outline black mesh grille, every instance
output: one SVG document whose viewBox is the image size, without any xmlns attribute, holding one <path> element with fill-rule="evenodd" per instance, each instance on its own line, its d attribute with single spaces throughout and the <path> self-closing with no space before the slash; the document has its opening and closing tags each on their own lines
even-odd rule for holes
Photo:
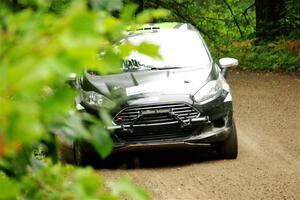
<svg viewBox="0 0 300 200">
<path fill-rule="evenodd" d="M 195 127 L 188 127 L 181 129 L 178 125 L 177 129 L 176 127 L 172 127 L 171 126 L 169 130 L 158 130 L 160 129 L 152 130 L 142 130 L 134 131 L 133 133 L 123 132 L 119 132 L 115 133 L 118 139 L 129 142 L 145 141 L 149 141 L 162 140 L 160 139 L 166 140 L 179 139 L 188 137 L 195 131 Z"/>
<path fill-rule="evenodd" d="M 140 106 L 128 107 L 123 110 L 115 116 L 113 120 L 115 124 L 122 125 L 120 124 L 126 125 L 136 124 L 134 125 L 142 124 L 150 124 L 171 123 L 175 123 L 179 121 L 176 117 L 182 120 L 186 120 L 197 117 L 201 114 L 190 105 L 182 103 L 178 103 L 176 104 L 171 104 L 149 105 L 144 105 Z"/>
</svg>

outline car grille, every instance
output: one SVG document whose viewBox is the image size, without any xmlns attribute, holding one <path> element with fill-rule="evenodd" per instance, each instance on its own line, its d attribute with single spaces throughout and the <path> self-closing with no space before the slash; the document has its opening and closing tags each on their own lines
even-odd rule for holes
<svg viewBox="0 0 300 200">
<path fill-rule="evenodd" d="M 179 123 L 180 120 L 188 120 L 199 116 L 201 114 L 196 109 L 191 106 L 187 104 L 181 103 L 171 104 L 147 105 L 137 106 L 128 107 L 124 109 L 115 116 L 113 120 L 115 124 L 120 125 L 129 125 L 154 124 L 152 125 L 158 124 Z"/>
<path fill-rule="evenodd" d="M 162 130 L 158 129 L 154 130 L 146 130 L 134 131 L 133 133 L 123 132 L 119 132 L 115 133 L 115 136 L 123 141 L 130 142 L 135 142 L 144 141 L 142 142 L 161 140 L 175 140 L 186 138 L 190 136 L 195 130 L 195 127 L 190 126 L 192 127 L 187 127 L 182 129 L 179 127 L 175 128 L 175 127 L 168 130 Z"/>
</svg>

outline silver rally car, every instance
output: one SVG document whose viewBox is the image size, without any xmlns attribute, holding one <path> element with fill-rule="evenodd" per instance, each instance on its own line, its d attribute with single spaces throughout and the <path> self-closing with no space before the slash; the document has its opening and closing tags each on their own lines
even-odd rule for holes
<svg viewBox="0 0 300 200">
<path fill-rule="evenodd" d="M 237 136 L 233 115 L 232 100 L 229 86 L 225 79 L 228 68 L 238 65 L 238 60 L 231 58 L 221 58 L 219 64 L 215 63 L 205 43 L 200 34 L 192 25 L 183 23 L 162 23 L 145 25 L 138 29 L 130 32 L 124 39 L 136 44 L 147 42 L 159 45 L 162 59 L 155 59 L 133 51 L 122 64 L 122 73 L 103 76 L 87 72 L 80 78 L 79 89 L 82 95 L 77 101 L 77 107 L 85 112 L 96 114 L 104 99 L 109 97 L 110 93 L 115 89 L 121 90 L 126 97 L 126 102 L 114 113 L 112 123 L 106 128 L 112 131 L 112 137 L 115 149 L 122 149 L 137 146 L 157 147 L 164 145 L 201 145 L 213 148 L 222 159 L 235 159 L 238 153 Z M 86 142 L 74 142 L 72 149 L 75 162 L 79 164 L 85 159 L 90 148 Z"/>
</svg>

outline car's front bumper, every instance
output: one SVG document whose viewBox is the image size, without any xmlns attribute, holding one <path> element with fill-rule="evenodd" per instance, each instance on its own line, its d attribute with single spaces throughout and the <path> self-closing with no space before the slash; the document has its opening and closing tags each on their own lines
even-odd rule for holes
<svg viewBox="0 0 300 200">
<path fill-rule="evenodd" d="M 200 129 L 196 129 L 194 133 L 186 137 L 182 137 L 169 139 L 149 140 L 141 141 L 123 141 L 112 139 L 114 140 L 113 144 L 114 150 L 112 151 L 116 153 L 122 151 L 147 149 L 162 148 L 166 148 L 181 147 L 185 148 L 192 147 L 190 148 L 199 147 L 210 147 L 212 144 L 223 141 L 228 137 L 231 132 L 231 119 L 232 115 L 231 111 L 226 115 L 224 117 L 225 123 L 223 127 L 214 127 L 213 123 L 206 118 L 202 118 L 197 122 L 190 123 L 193 126 L 200 127 Z M 84 146 L 85 146 L 85 151 L 89 152 L 93 152 L 94 148 L 86 142 Z M 112 131 L 120 130 L 125 127 L 115 126 L 111 126 L 107 128 Z M 143 128 L 148 128 L 152 126 L 150 124 L 146 127 L 140 127 Z"/>
<path fill-rule="evenodd" d="M 220 142 L 225 140 L 231 132 L 232 118 L 232 101 L 224 101 L 228 93 L 224 93 L 224 95 L 220 96 L 212 101 L 203 105 L 194 104 L 193 106 L 202 114 L 199 116 L 183 122 L 175 122 L 159 124 L 141 124 L 121 125 L 113 125 L 106 127 L 112 134 L 113 143 L 115 151 L 129 148 L 152 148 L 166 146 L 209 146 L 215 143 Z M 173 131 L 174 131 L 172 138 L 167 138 L 166 131 L 168 134 Z M 140 134 L 144 134 L 142 138 L 137 138 Z M 181 134 L 184 130 L 187 134 Z"/>
<path fill-rule="evenodd" d="M 224 124 L 221 126 L 216 126 L 213 122 L 209 120 L 209 117 L 201 117 L 195 118 L 189 122 L 187 126 L 191 126 L 193 130 L 193 133 L 183 137 L 173 138 L 169 139 L 165 138 L 140 141 L 124 141 L 114 137 L 114 148 L 117 149 L 131 148 L 140 147 L 150 147 L 173 146 L 205 146 L 209 146 L 214 143 L 218 142 L 223 141 L 227 138 L 231 131 L 232 115 L 232 110 L 230 109 L 221 117 L 224 121 Z M 132 128 L 133 129 L 138 128 L 142 131 L 143 130 L 151 129 L 159 131 L 159 126 L 155 125 L 148 124 L 146 125 L 133 125 L 132 127 L 128 126 L 112 126 L 108 127 L 109 130 L 114 131 L 127 131 Z M 168 128 L 175 125 L 174 124 L 164 124 L 160 125 Z M 184 128 L 178 128 L 178 131 L 184 130 Z M 134 130 L 131 134 L 135 134 Z"/>
<path fill-rule="evenodd" d="M 140 148 L 140 147 L 144 148 L 151 147 L 156 148 L 154 147 L 171 146 L 208 146 L 208 148 L 211 144 L 225 140 L 227 138 L 231 131 L 231 127 L 225 127 L 221 128 L 213 128 L 213 130 L 207 131 L 200 134 L 191 136 L 184 139 L 164 140 L 163 139 L 155 141 L 149 141 L 130 143 L 114 142 L 114 149 L 117 150 L 126 148 Z"/>
</svg>

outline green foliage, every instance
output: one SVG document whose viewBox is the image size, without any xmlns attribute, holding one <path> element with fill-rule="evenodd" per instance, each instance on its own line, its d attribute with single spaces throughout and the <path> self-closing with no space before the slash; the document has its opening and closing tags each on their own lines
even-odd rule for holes
<svg viewBox="0 0 300 200">
<path fill-rule="evenodd" d="M 20 194 L 20 185 L 14 180 L 12 180 L 5 176 L 5 174 L 0 172 L 0 186 L 1 188 L 0 199 L 13 199 Z"/>
<path fill-rule="evenodd" d="M 253 40 L 244 40 L 246 41 L 233 42 L 227 46 L 222 46 L 217 50 L 214 51 L 219 53 L 214 56 L 218 58 L 229 56 L 239 59 L 240 63 L 240 67 L 244 69 L 263 70 L 280 70 L 300 72 L 300 56 L 299 52 L 300 48 L 299 42 L 295 41 L 290 41 L 289 43 L 282 41 L 270 43 L 259 45 L 255 45 Z"/>
<path fill-rule="evenodd" d="M 43 168 L 34 173 L 30 173 L 23 177 L 17 182 L 8 178 L 4 174 L 0 174 L 0 186 L 1 188 L 0 199 L 19 199 L 29 200 L 52 199 L 72 199 L 76 200 L 87 199 L 119 200 L 121 195 L 129 197 L 138 200 L 150 199 L 143 189 L 134 185 L 129 178 L 125 177 L 115 182 L 105 183 L 104 179 L 91 168 L 76 168 L 72 166 L 53 165 L 53 166 Z"/>
<path fill-rule="evenodd" d="M 155 58 L 161 58 L 160 54 L 158 53 L 159 47 L 155 45 L 144 42 L 143 42 L 139 45 L 138 50 L 139 52 L 145 54 L 149 54 L 153 56 Z"/>
<path fill-rule="evenodd" d="M 111 11 L 121 10 L 123 6 L 123 4 L 122 0 L 100 0 L 102 1 L 94 0 L 90 0 L 90 3 L 93 8 L 104 10 Z"/>
<path fill-rule="evenodd" d="M 285 8 L 286 10 L 285 14 L 286 14 L 285 18 L 280 21 L 284 28 L 285 26 L 289 34 L 287 37 L 289 39 L 299 39 L 300 33 L 300 2 L 296 0 L 286 0 L 285 3 Z"/>
<path fill-rule="evenodd" d="M 186 0 L 175 1 L 171 0 L 166 0 L 158 1 L 150 0 L 148 1 L 144 1 L 143 6 L 145 8 L 161 7 L 170 9 L 172 13 L 168 19 L 172 21 L 187 22 L 192 24 L 196 27 L 210 40 L 217 42 L 227 41 L 234 39 L 247 38 L 253 36 L 255 33 L 255 16 L 254 1 L 234 0 L 209 0 L 202 1 Z"/>
<path fill-rule="evenodd" d="M 162 9 L 142 12 L 135 17 L 136 5 L 125 5 L 124 10 L 122 1 L 69 1 L 45 0 L 13 1 L 5 0 L 0 3 L 1 14 L 0 19 L 0 122 L 0 188 L 5 188 L 5 193 L 1 190 L 0 199 L 120 199 L 116 196 L 123 192 L 135 199 L 147 199 L 147 195 L 139 188 L 135 188 L 129 181 L 122 181 L 114 186 L 110 186 L 115 194 L 110 193 L 104 186 L 104 181 L 91 169 L 80 169 L 57 165 L 56 152 L 56 143 L 54 134 L 58 134 L 67 141 L 84 140 L 90 142 L 102 157 L 106 157 L 112 150 L 112 142 L 108 133 L 105 128 L 107 122 L 111 121 L 109 110 L 118 104 L 112 101 L 105 103 L 105 107 L 99 111 L 102 121 L 90 115 L 77 112 L 74 107 L 74 99 L 76 92 L 66 84 L 67 75 L 74 72 L 80 74 L 85 69 L 96 70 L 101 74 L 115 73 L 120 71 L 122 58 L 132 51 L 137 51 L 149 56 L 159 57 L 157 46 L 145 43 L 138 45 L 128 44 L 128 48 L 116 49 L 115 44 L 123 35 L 126 27 L 168 15 L 168 12 Z M 113 17 L 108 11 L 119 10 L 121 18 Z M 98 57 L 99 52 L 105 52 L 104 56 Z M 47 152 L 46 158 L 43 152 Z M 86 126 L 87 122 L 91 126 Z"/>
<path fill-rule="evenodd" d="M 61 13 L 67 8 L 71 1 L 72 0 L 52 0 L 50 6 L 49 11 L 51 11 L 57 13 Z"/>
</svg>

